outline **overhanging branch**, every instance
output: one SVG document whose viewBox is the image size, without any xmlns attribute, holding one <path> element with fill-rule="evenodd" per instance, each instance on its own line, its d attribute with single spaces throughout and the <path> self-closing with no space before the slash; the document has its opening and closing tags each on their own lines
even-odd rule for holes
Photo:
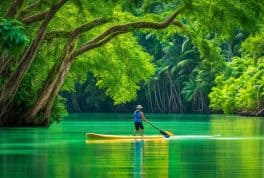
<svg viewBox="0 0 264 178">
<path fill-rule="evenodd" d="M 73 53 L 72 57 L 74 58 L 82 54 L 87 51 L 100 46 L 100 44 L 105 44 L 104 40 L 107 39 L 106 41 L 110 41 L 113 37 L 117 36 L 117 35 L 125 33 L 130 32 L 136 29 L 140 29 L 144 28 L 155 29 L 160 30 L 158 29 L 163 29 L 169 26 L 180 13 L 182 12 L 183 8 L 181 8 L 173 13 L 173 14 L 164 21 L 159 23 L 157 22 L 146 22 L 142 21 L 129 23 L 121 25 L 116 25 L 112 27 L 111 27 L 100 35 L 92 40 L 91 40 L 84 44 L 77 50 Z"/>
<path fill-rule="evenodd" d="M 96 19 L 92 21 L 82 25 L 78 27 L 72 31 L 72 35 L 75 36 L 88 31 L 95 27 L 96 27 L 103 24 L 108 23 L 106 22 L 110 21 L 104 18 L 100 18 Z"/>
<path fill-rule="evenodd" d="M 121 35 L 119 34 L 127 33 L 127 31 L 116 31 L 112 33 L 102 40 L 97 42 L 91 43 L 90 44 L 86 46 L 86 51 L 90 51 L 88 50 L 93 49 L 99 47 L 108 42 L 116 36 Z M 75 54 L 74 52 L 71 56 L 71 59 L 73 59 L 79 55 L 79 54 L 75 52 Z"/>
<path fill-rule="evenodd" d="M 99 18 L 92 21 L 82 25 L 70 31 L 52 31 L 47 33 L 44 39 L 48 41 L 54 38 L 70 38 L 68 37 L 73 36 L 75 37 L 81 34 L 90 30 L 95 27 L 99 26 L 108 22 L 108 20 L 103 18 Z"/>
</svg>

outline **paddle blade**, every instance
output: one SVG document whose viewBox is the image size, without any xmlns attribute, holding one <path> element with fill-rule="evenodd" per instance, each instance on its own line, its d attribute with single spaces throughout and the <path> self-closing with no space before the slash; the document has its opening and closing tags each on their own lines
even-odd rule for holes
<svg viewBox="0 0 264 178">
<path fill-rule="evenodd" d="M 160 133 L 166 138 L 168 138 L 173 135 L 173 133 L 166 131 L 164 131 L 160 130 Z"/>
<path fill-rule="evenodd" d="M 173 133 L 168 131 L 163 131 L 166 133 L 170 136 L 171 136 L 175 135 Z"/>
</svg>

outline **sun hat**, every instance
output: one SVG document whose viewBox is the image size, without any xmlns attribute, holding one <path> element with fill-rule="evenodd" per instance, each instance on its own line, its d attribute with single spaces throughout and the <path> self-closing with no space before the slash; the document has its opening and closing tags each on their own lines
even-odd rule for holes
<svg viewBox="0 0 264 178">
<path fill-rule="evenodd" d="M 144 108 L 140 105 L 138 105 L 137 104 L 136 109 L 142 109 Z"/>
</svg>

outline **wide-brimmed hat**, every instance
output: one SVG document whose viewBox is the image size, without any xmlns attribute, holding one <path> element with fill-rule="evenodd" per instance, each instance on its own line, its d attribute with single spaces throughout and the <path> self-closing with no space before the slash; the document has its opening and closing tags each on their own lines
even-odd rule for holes
<svg viewBox="0 0 264 178">
<path fill-rule="evenodd" d="M 138 105 L 137 104 L 136 109 L 142 109 L 144 108 L 140 105 Z"/>
</svg>

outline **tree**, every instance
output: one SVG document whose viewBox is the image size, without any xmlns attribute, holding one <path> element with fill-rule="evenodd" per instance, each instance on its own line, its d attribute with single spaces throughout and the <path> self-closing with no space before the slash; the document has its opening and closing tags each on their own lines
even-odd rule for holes
<svg viewBox="0 0 264 178">
<path fill-rule="evenodd" d="M 250 36 L 242 43 L 242 57 L 234 57 L 231 62 L 229 62 L 227 67 L 224 73 L 216 77 L 216 86 L 212 90 L 209 96 L 210 98 L 210 105 L 213 110 L 231 114 L 234 113 L 249 115 L 259 116 L 264 114 L 263 81 L 264 72 L 263 49 L 263 43 L 261 39 L 263 38 L 263 28 L 258 34 Z"/>
</svg>

